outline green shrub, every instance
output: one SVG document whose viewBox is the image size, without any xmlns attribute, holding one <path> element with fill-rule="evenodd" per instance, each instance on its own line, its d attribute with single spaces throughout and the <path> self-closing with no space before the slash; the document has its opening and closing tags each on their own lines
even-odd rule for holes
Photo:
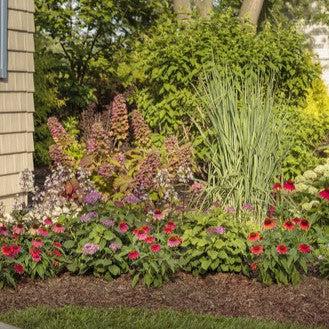
<svg viewBox="0 0 329 329">
<path fill-rule="evenodd" d="M 314 78 L 319 75 L 319 67 L 312 62 L 310 54 L 304 48 L 304 37 L 293 27 L 266 24 L 263 29 L 256 34 L 251 26 L 242 24 L 228 12 L 224 14 L 216 13 L 209 21 L 193 20 L 186 26 L 178 26 L 176 21 L 169 19 L 163 19 L 150 32 L 135 43 L 132 53 L 119 68 L 119 73 L 126 86 L 135 86 L 136 90 L 132 98 L 142 112 L 147 122 L 154 130 L 163 134 L 178 132 L 183 133 L 190 128 L 190 115 L 194 113 L 197 106 L 197 98 L 195 94 L 195 88 L 201 75 L 212 67 L 214 60 L 219 67 L 224 68 L 228 67 L 234 74 L 243 76 L 245 72 L 252 68 L 266 75 L 275 75 L 277 79 L 276 83 L 279 96 L 294 104 L 299 102 L 305 95 Z"/>
<path fill-rule="evenodd" d="M 323 158 L 327 156 L 327 140 L 329 133 L 329 95 L 327 89 L 322 80 L 319 79 L 314 81 L 311 88 L 308 89 L 305 102 L 295 109 L 295 107 L 288 109 L 289 123 L 287 127 L 287 134 L 291 142 L 291 146 L 283 164 L 283 173 L 286 177 L 291 178 L 301 174 L 305 171 L 314 167 L 324 162 Z"/>
<path fill-rule="evenodd" d="M 245 270 L 245 262 L 247 254 L 247 246 L 246 239 L 248 232 L 248 227 L 247 223 L 241 224 L 234 220 L 234 216 L 226 213 L 218 209 L 207 214 L 202 212 L 186 214 L 183 226 L 183 242 L 182 246 L 185 250 L 182 256 L 182 268 L 186 271 L 191 272 L 195 275 L 204 274 L 214 272 L 241 272 Z"/>
</svg>

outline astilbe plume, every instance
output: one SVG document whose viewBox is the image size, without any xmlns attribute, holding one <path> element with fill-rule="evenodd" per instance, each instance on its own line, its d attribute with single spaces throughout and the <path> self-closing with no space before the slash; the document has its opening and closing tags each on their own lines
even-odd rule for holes
<svg viewBox="0 0 329 329">
<path fill-rule="evenodd" d="M 110 107 L 109 108 L 111 119 L 111 130 L 113 134 L 113 135 L 117 141 L 124 141 L 127 139 L 128 135 L 129 128 L 128 117 L 128 112 L 126 104 L 125 97 L 121 94 L 117 94 L 119 95 L 115 96 L 113 101 Z"/>
<path fill-rule="evenodd" d="M 64 153 L 63 148 L 61 145 L 58 144 L 54 144 L 49 147 L 49 155 L 55 165 L 65 165 L 69 166 L 71 165 L 71 161 L 68 156 Z"/>
<path fill-rule="evenodd" d="M 51 135 L 53 139 L 56 143 L 60 141 L 66 137 L 67 133 L 62 125 L 56 117 L 50 117 L 47 122 Z"/>
<path fill-rule="evenodd" d="M 134 194 L 139 195 L 144 193 L 148 191 L 154 185 L 156 176 L 159 168 L 161 164 L 160 160 L 160 156 L 158 152 L 152 150 L 142 162 L 138 171 L 135 177 L 133 185 Z"/>
<path fill-rule="evenodd" d="M 96 107 L 97 107 L 95 103 L 91 103 L 93 104 L 88 105 L 86 109 L 81 113 L 79 126 L 81 131 L 83 132 L 83 136 L 82 136 L 85 141 L 88 139 L 92 132 L 92 128 L 95 122 L 101 122 L 101 118 L 100 114 L 96 112 Z"/>
<path fill-rule="evenodd" d="M 151 132 L 142 115 L 138 110 L 134 110 L 131 115 L 131 123 L 133 134 L 133 136 L 135 140 L 135 144 L 138 146 L 142 146 L 144 147 L 149 146 L 150 142 L 150 138 Z"/>
<path fill-rule="evenodd" d="M 168 153 L 172 153 L 173 152 L 179 147 L 179 143 L 177 137 L 175 136 L 171 136 L 166 138 L 164 143 L 165 145 L 165 147 Z"/>
<path fill-rule="evenodd" d="M 88 153 L 95 153 L 95 152 L 106 155 L 110 153 L 112 146 L 111 136 L 111 132 L 106 132 L 103 128 L 102 124 L 99 122 L 97 122 L 93 124 L 89 138 L 88 138 L 86 143 L 87 145 L 87 149 Z"/>
</svg>

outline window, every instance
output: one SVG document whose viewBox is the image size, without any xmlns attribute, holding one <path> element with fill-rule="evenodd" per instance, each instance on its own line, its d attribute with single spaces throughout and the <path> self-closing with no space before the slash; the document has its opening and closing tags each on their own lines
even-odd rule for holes
<svg viewBox="0 0 329 329">
<path fill-rule="evenodd" d="M 7 19 L 8 21 L 7 15 L 8 17 L 7 9 L 8 5 L 7 0 L 0 0 L 0 79 L 4 79 L 7 78 L 7 59 L 8 61 L 7 54 Z"/>
</svg>

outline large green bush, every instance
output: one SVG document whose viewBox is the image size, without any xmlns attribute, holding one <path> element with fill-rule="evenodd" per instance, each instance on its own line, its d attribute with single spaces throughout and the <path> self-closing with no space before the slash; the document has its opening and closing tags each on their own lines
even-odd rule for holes
<svg viewBox="0 0 329 329">
<path fill-rule="evenodd" d="M 298 103 L 319 72 L 317 65 L 312 63 L 311 56 L 304 46 L 304 37 L 293 27 L 284 27 L 265 24 L 262 30 L 256 34 L 253 28 L 247 24 L 242 24 L 230 13 L 216 13 L 209 21 L 194 20 L 183 26 L 179 26 L 176 21 L 169 19 L 162 20 L 153 28 L 149 34 L 145 35 L 135 43 L 132 53 L 119 68 L 119 74 L 128 86 L 137 86 L 133 99 L 142 112 L 150 126 L 162 133 L 182 132 L 190 126 L 190 115 L 195 111 L 196 105 L 195 87 L 200 76 L 211 67 L 213 61 L 220 67 L 227 67 L 238 75 L 242 75 L 251 68 L 264 74 L 276 76 L 278 95 L 292 104 Z"/>
</svg>

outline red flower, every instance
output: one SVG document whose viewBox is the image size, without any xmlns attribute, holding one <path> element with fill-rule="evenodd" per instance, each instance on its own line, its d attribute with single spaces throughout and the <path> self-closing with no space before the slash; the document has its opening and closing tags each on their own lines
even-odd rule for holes
<svg viewBox="0 0 329 329">
<path fill-rule="evenodd" d="M 299 224 L 300 229 L 305 231 L 309 230 L 310 226 L 310 225 L 309 221 L 305 219 L 301 219 L 300 223 Z"/>
<path fill-rule="evenodd" d="M 279 183 L 274 183 L 272 187 L 273 191 L 278 191 L 282 189 L 282 185 Z"/>
<path fill-rule="evenodd" d="M 122 220 L 119 224 L 119 229 L 120 233 L 124 234 L 125 233 L 128 231 L 129 227 L 127 223 L 123 221 Z"/>
<path fill-rule="evenodd" d="M 140 257 L 140 253 L 136 250 L 134 250 L 128 253 L 128 258 L 131 260 L 135 260 L 139 258 Z"/>
<path fill-rule="evenodd" d="M 329 200 L 329 189 L 325 189 L 321 191 L 320 190 L 319 195 L 320 197 L 325 200 Z"/>
<path fill-rule="evenodd" d="M 255 255 L 261 255 L 264 251 L 264 249 L 262 245 L 254 245 L 256 246 L 252 246 L 250 249 L 250 252 Z"/>
<path fill-rule="evenodd" d="M 258 232 L 251 232 L 248 236 L 247 240 L 248 239 L 250 241 L 255 241 L 260 240 L 260 233 Z"/>
<path fill-rule="evenodd" d="M 51 218 L 48 217 L 43 221 L 44 225 L 49 226 L 53 224 L 53 222 Z"/>
<path fill-rule="evenodd" d="M 25 230 L 23 225 L 22 224 L 18 224 L 14 226 L 12 230 L 15 235 L 20 235 L 24 233 L 24 229 Z"/>
<path fill-rule="evenodd" d="M 173 232 L 176 228 L 176 224 L 172 221 L 168 221 L 166 225 L 165 225 L 163 230 L 165 234 L 169 234 L 173 233 Z"/>
<path fill-rule="evenodd" d="M 285 182 L 284 181 L 283 188 L 288 191 L 292 191 L 296 189 L 296 188 L 292 180 L 289 180 Z"/>
<path fill-rule="evenodd" d="M 57 241 L 53 242 L 53 246 L 57 248 L 61 248 L 62 246 L 63 245 L 59 242 L 55 242 Z"/>
<path fill-rule="evenodd" d="M 61 257 L 62 255 L 62 254 L 58 249 L 54 249 L 53 252 L 53 254 L 57 257 Z"/>
<path fill-rule="evenodd" d="M 57 234 L 64 233 L 65 229 L 66 228 L 62 225 L 58 223 L 57 222 L 54 226 L 53 224 L 52 231 L 55 233 L 59 233 Z"/>
<path fill-rule="evenodd" d="M 158 221 L 159 221 L 165 218 L 166 215 L 164 211 L 163 213 L 160 209 L 156 209 L 153 213 L 153 218 Z"/>
<path fill-rule="evenodd" d="M 21 264 L 14 264 L 13 266 L 13 270 L 18 274 L 22 275 L 24 273 L 25 269 L 23 265 Z"/>
<path fill-rule="evenodd" d="M 250 264 L 250 268 L 252 271 L 256 271 L 258 266 L 257 267 L 257 263 L 254 262 Z"/>
<path fill-rule="evenodd" d="M 41 261 L 41 255 L 42 251 L 39 249 L 33 247 L 31 248 L 30 248 L 29 252 L 31 256 L 33 261 L 37 263 Z"/>
<path fill-rule="evenodd" d="M 283 226 L 286 230 L 291 231 L 293 231 L 295 229 L 295 225 L 293 221 L 292 220 L 288 220 L 284 222 Z"/>
<path fill-rule="evenodd" d="M 275 220 L 270 218 L 266 218 L 264 221 L 263 228 L 266 229 L 272 229 L 276 227 L 276 222 Z"/>
<path fill-rule="evenodd" d="M 310 245 L 306 244 L 300 244 L 298 247 L 298 251 L 304 254 L 310 253 L 311 252 L 311 248 Z"/>
<path fill-rule="evenodd" d="M 291 219 L 294 224 L 299 225 L 302 219 L 303 218 L 295 218 Z"/>
<path fill-rule="evenodd" d="M 139 228 L 138 228 L 133 231 L 133 233 L 137 238 L 139 240 L 144 241 L 148 236 L 149 231 L 150 233 L 150 228 L 147 226 L 143 226 Z"/>
<path fill-rule="evenodd" d="M 150 246 L 150 250 L 154 253 L 158 253 L 161 249 L 161 248 L 160 244 L 153 244 Z"/>
<path fill-rule="evenodd" d="M 170 247 L 175 247 L 179 246 L 182 242 L 182 238 L 177 235 L 173 235 L 169 237 L 167 241 L 167 245 Z"/>
<path fill-rule="evenodd" d="M 7 236 L 8 236 L 8 230 L 5 225 L 1 224 L 0 225 L 0 235 Z"/>
<path fill-rule="evenodd" d="M 271 217 L 275 214 L 276 210 L 275 206 L 271 205 L 272 206 L 269 206 L 267 213 L 269 217 Z"/>
<path fill-rule="evenodd" d="M 280 254 L 287 254 L 288 252 L 288 247 L 284 244 L 279 244 L 276 248 L 277 252 Z"/>
<path fill-rule="evenodd" d="M 47 237 L 49 234 L 47 229 L 41 227 L 39 228 L 38 228 L 36 232 L 37 232 L 38 235 L 45 237 Z"/>
<path fill-rule="evenodd" d="M 14 245 L 9 245 L 3 244 L 1 248 L 2 254 L 7 257 L 15 258 L 21 251 L 21 247 L 17 245 L 13 244 Z"/>
<path fill-rule="evenodd" d="M 44 246 L 44 242 L 39 240 L 32 240 L 32 241 L 31 243 L 34 248 L 40 248 Z"/>
<path fill-rule="evenodd" d="M 151 244 L 155 242 L 155 237 L 153 236 L 147 236 L 145 240 L 144 240 L 147 244 Z"/>
</svg>

